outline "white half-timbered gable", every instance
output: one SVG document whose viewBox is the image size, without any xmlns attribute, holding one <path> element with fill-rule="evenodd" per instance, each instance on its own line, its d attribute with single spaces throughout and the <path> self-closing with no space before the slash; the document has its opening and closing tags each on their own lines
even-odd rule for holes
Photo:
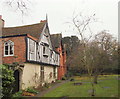
<svg viewBox="0 0 120 99">
<path fill-rule="evenodd" d="M 43 29 L 38 40 L 39 41 L 32 40 L 31 38 L 27 38 L 27 47 L 28 45 L 27 50 L 27 59 L 28 61 L 32 61 L 44 63 L 54 65 L 59 65 L 59 54 L 53 50 L 50 38 L 49 27 L 48 29 L 47 21 L 46 24 L 45 24 Z"/>
</svg>

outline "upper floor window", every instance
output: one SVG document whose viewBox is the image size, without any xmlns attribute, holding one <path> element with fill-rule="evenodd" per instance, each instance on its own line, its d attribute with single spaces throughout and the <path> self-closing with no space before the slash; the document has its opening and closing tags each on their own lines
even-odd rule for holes
<svg viewBox="0 0 120 99">
<path fill-rule="evenodd" d="M 45 46 L 43 46 L 43 55 L 44 57 L 48 57 L 49 47 Z"/>
<path fill-rule="evenodd" d="M 32 40 L 30 40 L 29 44 L 30 42 L 29 47 L 30 47 L 29 50 L 31 54 L 34 54 L 35 50 L 35 42 Z"/>
<path fill-rule="evenodd" d="M 44 45 L 43 48 L 43 54 L 47 53 L 45 52 L 46 50 Z"/>
<path fill-rule="evenodd" d="M 14 54 L 14 42 L 13 42 L 9 40 L 10 41 L 5 42 L 4 45 L 4 56 L 13 56 Z"/>
</svg>

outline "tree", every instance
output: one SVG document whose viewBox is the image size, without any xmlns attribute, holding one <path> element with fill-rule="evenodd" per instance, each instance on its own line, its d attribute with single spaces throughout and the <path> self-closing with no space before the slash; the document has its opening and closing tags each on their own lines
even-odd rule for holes
<svg viewBox="0 0 120 99">
<path fill-rule="evenodd" d="M 69 70 L 71 72 L 73 72 L 73 69 L 76 71 L 77 69 L 74 68 L 76 67 L 78 63 L 77 61 L 78 61 L 77 55 L 78 57 L 77 51 L 78 53 L 78 49 L 80 42 L 79 38 L 76 36 L 72 36 L 70 37 L 66 37 L 62 38 L 62 43 L 66 45 L 67 56 L 67 60 L 66 64 L 67 66 L 67 70 Z M 74 56 L 75 54 L 75 58 Z M 72 67 L 73 67 L 73 68 L 72 68 Z M 71 70 L 72 70 L 72 71 L 71 71 Z"/>
<path fill-rule="evenodd" d="M 88 74 L 89 79 L 90 77 L 92 87 L 92 91 L 91 95 L 93 96 L 95 95 L 95 91 L 94 84 L 97 84 L 97 79 L 98 75 L 105 71 L 107 69 L 113 67 L 113 63 L 115 63 L 117 66 L 117 59 L 116 54 L 118 46 L 115 39 L 108 33 L 106 32 L 108 31 L 103 31 L 95 35 L 95 39 L 90 39 L 93 37 L 92 34 L 90 27 L 90 25 L 91 23 L 96 21 L 95 17 L 94 19 L 95 14 L 92 14 L 94 15 L 86 17 L 81 14 L 74 16 L 72 22 L 74 29 L 78 34 L 79 32 L 80 40 L 80 46 L 79 61 L 80 67 L 78 68 L 84 67 Z M 89 31 L 89 38 L 88 36 L 87 38 L 85 33 L 88 33 Z"/>
<path fill-rule="evenodd" d="M 89 25 L 91 25 L 89 24 L 96 21 L 95 17 L 94 19 L 95 14 L 94 14 L 91 16 L 86 16 L 88 17 L 81 15 L 83 14 L 78 14 L 80 15 L 73 16 L 72 22 L 73 26 L 78 34 L 80 35 L 81 46 L 82 50 L 81 51 L 82 55 L 80 60 L 86 70 L 87 70 L 88 76 L 90 79 L 92 87 L 92 91 L 91 95 L 94 96 L 95 95 L 94 91 L 95 93 L 94 84 L 92 81 L 92 76 L 93 70 L 91 66 L 90 65 L 91 60 L 87 59 L 90 57 L 88 56 L 90 53 L 88 50 L 88 43 L 90 40 L 92 36 L 92 33 Z M 90 34 L 89 37 L 87 37 L 85 36 L 86 30 L 88 30 Z"/>
<path fill-rule="evenodd" d="M 98 52 L 94 55 L 98 55 L 97 58 L 94 59 L 97 60 L 98 58 L 98 62 L 94 62 L 95 66 L 94 66 L 95 68 L 95 72 L 94 70 L 95 76 L 94 82 L 97 83 L 97 77 L 101 72 L 105 72 L 105 70 L 109 69 L 109 70 L 113 68 L 114 70 L 118 65 L 118 52 L 117 54 L 118 50 L 118 44 L 115 38 L 112 38 L 114 37 L 110 34 L 106 32 L 108 31 L 103 30 L 105 31 L 102 31 L 99 33 L 95 35 L 94 43 L 95 43 L 98 50 L 97 50 L 93 52 Z"/>
<path fill-rule="evenodd" d="M 31 4 L 30 0 L 3 0 L 4 3 L 7 4 L 8 7 L 13 7 L 11 8 L 15 9 L 16 12 L 16 10 L 21 12 L 23 16 L 25 13 L 26 15 L 26 11 L 27 12 L 29 8 L 29 4 Z"/>
<path fill-rule="evenodd" d="M 12 97 L 12 94 L 14 82 L 15 80 L 13 74 L 14 71 L 9 69 L 9 66 L 7 65 L 0 65 L 0 69 L 2 72 L 2 74 L 0 74 L 0 77 L 2 80 L 1 84 L 2 82 L 1 86 L 2 85 L 1 89 L 2 91 L 2 95 L 4 98 L 7 97 Z"/>
</svg>

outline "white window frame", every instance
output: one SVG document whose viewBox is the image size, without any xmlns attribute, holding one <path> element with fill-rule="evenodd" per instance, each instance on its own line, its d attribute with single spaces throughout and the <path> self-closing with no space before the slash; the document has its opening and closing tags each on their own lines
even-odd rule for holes
<svg viewBox="0 0 120 99">
<path fill-rule="evenodd" d="M 43 55 L 44 56 L 48 57 L 49 47 L 44 45 L 43 46 L 43 53 L 42 51 Z M 44 49 L 45 47 L 45 51 Z"/>
<path fill-rule="evenodd" d="M 35 52 L 35 42 L 34 41 L 30 39 L 29 42 L 29 48 L 30 46 L 29 50 L 30 54 L 34 54 Z"/>
<path fill-rule="evenodd" d="M 8 42 L 7 40 L 4 44 L 4 56 L 14 56 L 14 41 L 13 43 L 10 39 Z M 7 42 L 8 44 L 8 55 L 5 55 L 5 48 Z M 10 54 L 10 47 L 11 43 L 13 47 L 13 54 Z"/>
</svg>

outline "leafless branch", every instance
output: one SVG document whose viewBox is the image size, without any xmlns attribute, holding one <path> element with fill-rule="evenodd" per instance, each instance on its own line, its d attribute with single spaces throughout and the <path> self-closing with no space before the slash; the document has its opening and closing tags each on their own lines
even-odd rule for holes
<svg viewBox="0 0 120 99">
<path fill-rule="evenodd" d="M 28 5 L 31 4 L 30 0 L 6 0 L 3 2 L 14 9 L 16 9 L 16 12 L 18 10 L 19 11 L 24 15 L 26 12 L 26 10 L 27 12 L 29 8 Z"/>
</svg>

